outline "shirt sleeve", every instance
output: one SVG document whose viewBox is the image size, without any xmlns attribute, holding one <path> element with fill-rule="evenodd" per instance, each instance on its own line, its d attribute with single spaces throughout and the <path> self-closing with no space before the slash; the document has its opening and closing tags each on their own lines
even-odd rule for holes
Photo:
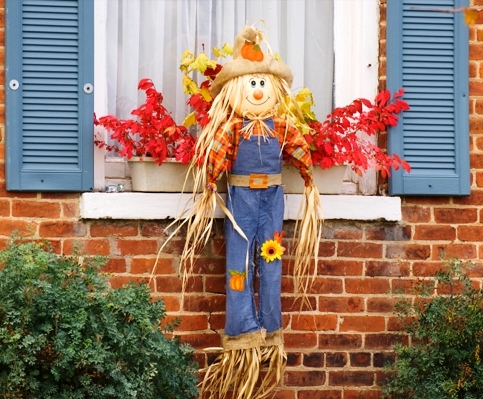
<svg viewBox="0 0 483 399">
<path fill-rule="evenodd" d="M 310 186 L 313 181 L 313 168 L 310 150 L 308 145 L 302 134 L 293 126 L 287 124 L 287 122 L 281 119 L 277 119 L 275 122 L 275 129 L 281 138 L 282 139 L 283 151 L 285 155 L 299 171 L 305 182 L 305 186 Z"/>
<path fill-rule="evenodd" d="M 219 179 L 220 179 L 224 172 L 230 169 L 233 157 L 234 145 L 233 125 L 227 126 L 225 125 L 220 127 L 216 133 L 208 155 L 208 183 L 214 183 Z"/>
</svg>

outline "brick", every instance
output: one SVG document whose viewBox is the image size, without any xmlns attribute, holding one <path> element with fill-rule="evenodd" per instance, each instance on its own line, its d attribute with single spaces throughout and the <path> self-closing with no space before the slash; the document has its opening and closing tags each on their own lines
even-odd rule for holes
<svg viewBox="0 0 483 399">
<path fill-rule="evenodd" d="M 329 371 L 329 386 L 342 386 L 346 387 L 355 386 L 372 386 L 374 383 L 374 373 L 371 371 Z"/>
<path fill-rule="evenodd" d="M 342 392 L 338 390 L 322 389 L 318 388 L 320 389 L 314 390 L 300 390 L 298 393 L 298 399 L 342 399 Z"/>
<path fill-rule="evenodd" d="M 364 242 L 365 243 L 357 242 L 338 242 L 337 256 L 340 257 L 367 258 L 378 258 L 382 257 L 383 245 L 379 244 Z"/>
<path fill-rule="evenodd" d="M 445 223 L 449 224 L 464 223 L 473 223 L 477 222 L 477 210 L 473 208 L 434 208 L 434 218 L 436 223 Z"/>
<path fill-rule="evenodd" d="M 390 287 L 388 279 L 382 278 L 348 278 L 345 282 L 345 288 L 347 293 L 358 294 L 380 294 L 389 292 Z"/>
<path fill-rule="evenodd" d="M 220 330 L 224 329 L 226 319 L 226 315 L 225 312 L 210 312 L 209 323 L 209 329 L 214 330 Z"/>
<path fill-rule="evenodd" d="M 174 323 L 179 324 L 175 327 L 174 331 L 200 331 L 208 329 L 208 319 L 206 315 L 197 315 L 175 314 L 168 314 L 163 321 L 163 325 Z"/>
<path fill-rule="evenodd" d="M 337 239 L 338 240 L 360 240 L 363 236 L 363 230 L 360 226 L 352 225 L 345 225 L 338 227 L 334 228 L 333 233 L 333 238 Z"/>
<path fill-rule="evenodd" d="M 483 234 L 483 226 L 479 225 L 475 226 L 464 225 L 460 225 L 457 229 L 457 236 L 459 240 L 464 241 L 473 241 L 477 242 L 482 240 Z"/>
<path fill-rule="evenodd" d="M 338 278 L 315 278 L 309 288 L 308 293 L 317 294 L 339 294 L 343 292 L 343 283 L 342 279 Z M 285 290 L 282 292 L 286 292 Z"/>
<path fill-rule="evenodd" d="M 395 356 L 394 352 L 381 352 L 379 353 L 374 353 L 373 358 L 373 366 L 376 367 L 383 367 L 387 364 L 392 364 L 395 360 Z"/>
<path fill-rule="evenodd" d="M 145 277 L 144 278 L 127 275 L 114 275 L 116 276 L 111 276 L 109 279 L 110 286 L 114 289 L 120 288 L 127 284 L 131 282 L 141 283 L 145 283 L 148 284 L 149 282 L 149 278 Z"/>
<path fill-rule="evenodd" d="M 288 386 L 301 387 L 306 387 L 321 386 L 325 384 L 326 378 L 326 373 L 323 371 L 317 371 L 313 370 L 307 371 L 296 371 L 286 369 L 284 376 L 284 384 Z"/>
<path fill-rule="evenodd" d="M 317 333 L 294 333 L 284 332 L 284 343 L 285 348 L 290 349 L 313 349 L 317 348 Z"/>
<path fill-rule="evenodd" d="M 336 245 L 335 247 L 335 242 L 321 241 L 319 244 L 319 257 L 331 257 L 335 255 L 335 251 Z"/>
<path fill-rule="evenodd" d="M 431 249 L 430 245 L 420 244 L 401 244 L 396 243 L 392 244 L 387 244 L 386 249 L 386 258 L 391 259 L 397 258 L 400 259 L 423 260 L 429 259 L 431 255 Z"/>
<path fill-rule="evenodd" d="M 82 254 L 95 255 L 108 256 L 110 253 L 110 246 L 109 241 L 102 239 L 80 240 L 69 240 L 64 241 L 62 248 L 63 253 L 69 255 L 73 254 L 77 249 Z"/>
<path fill-rule="evenodd" d="M 395 279 L 391 281 L 392 288 L 391 286 L 391 292 L 397 294 L 411 294 L 411 290 L 412 290 L 417 281 L 416 279 Z"/>
<path fill-rule="evenodd" d="M 214 294 L 210 295 L 205 294 L 203 295 L 190 294 L 184 296 L 184 310 L 190 312 L 208 312 L 225 311 L 225 295 Z"/>
<path fill-rule="evenodd" d="M 361 348 L 362 344 L 362 336 L 359 334 L 319 334 L 319 349 L 326 350 L 330 349 L 333 350 L 350 350 L 357 349 Z"/>
<path fill-rule="evenodd" d="M 302 363 L 302 354 L 299 352 L 287 352 L 287 367 L 293 367 L 300 366 Z"/>
<path fill-rule="evenodd" d="M 11 206 L 10 207 L 11 203 L 9 200 L 0 200 L 0 217 L 5 216 L 7 217 L 12 215 L 10 210 Z"/>
<path fill-rule="evenodd" d="M 414 262 L 412 267 L 413 273 L 414 276 L 419 277 L 433 277 L 437 271 L 441 270 L 442 268 L 442 263 L 441 261 L 433 262 L 435 261 L 431 262 L 427 261 L 429 262 Z"/>
<path fill-rule="evenodd" d="M 366 240 L 401 241 L 408 241 L 411 237 L 411 226 L 391 225 L 386 225 L 381 225 L 368 226 L 366 229 Z"/>
<path fill-rule="evenodd" d="M 366 334 L 365 343 L 365 349 L 391 350 L 393 346 L 396 342 L 404 342 L 403 340 L 404 338 L 400 335 L 395 333 L 393 334 L 381 333 L 383 334 Z"/>
<path fill-rule="evenodd" d="M 362 312 L 364 309 L 364 302 L 363 298 L 359 297 L 352 297 L 330 296 L 331 297 L 324 296 L 320 296 L 319 299 L 319 306 L 318 308 L 320 312 L 348 313 Z"/>
<path fill-rule="evenodd" d="M 211 347 L 221 347 L 221 339 L 220 334 L 216 333 L 208 333 L 204 333 L 196 334 L 187 334 L 179 335 L 180 341 L 182 343 L 186 343 L 190 345 L 195 349 L 203 349 Z"/>
<path fill-rule="evenodd" d="M 152 273 L 155 275 L 174 274 L 176 273 L 175 262 L 174 258 L 170 257 L 161 257 L 157 258 L 153 256 L 154 257 L 133 257 L 130 264 L 130 272 L 133 274 L 141 274 Z"/>
<path fill-rule="evenodd" d="M 410 270 L 408 262 L 403 262 L 399 260 L 395 260 L 393 261 L 368 261 L 366 264 L 366 276 L 371 277 L 405 277 L 409 276 Z"/>
<path fill-rule="evenodd" d="M 296 399 L 296 393 L 292 390 L 289 391 L 285 390 L 277 390 L 273 392 L 272 399 Z"/>
<path fill-rule="evenodd" d="M 12 216 L 16 217 L 35 218 L 60 218 L 61 207 L 59 202 L 34 201 L 18 200 L 12 200 Z"/>
<path fill-rule="evenodd" d="M 282 308 L 282 312 L 294 312 L 307 311 L 311 311 L 316 308 L 317 300 L 315 296 L 309 296 L 305 298 L 308 302 L 304 302 L 300 296 L 296 297 L 292 297 L 282 296 L 281 300 Z"/>
<path fill-rule="evenodd" d="M 40 223 L 39 234 L 40 236 L 45 238 L 56 237 L 82 237 L 86 235 L 87 230 L 86 225 L 81 222 L 64 221 L 58 220 L 56 221 L 46 221 Z"/>
<path fill-rule="evenodd" d="M 119 258 L 109 257 L 109 258 L 106 264 L 102 266 L 102 271 L 106 273 L 125 273 L 126 271 L 126 263 L 124 258 Z"/>
<path fill-rule="evenodd" d="M 17 231 L 23 236 L 31 236 L 36 233 L 37 227 L 37 223 L 33 222 L 23 221 L 25 220 L 14 219 L 9 217 L 7 218 L 0 218 L 0 236 L 4 236 L 9 237 L 11 236 L 13 232 Z"/>
<path fill-rule="evenodd" d="M 473 244 L 450 244 L 446 245 L 437 245 L 433 246 L 432 253 L 432 259 L 435 260 L 441 259 L 442 255 L 449 259 L 455 257 L 461 259 L 475 259 L 477 256 L 477 246 Z"/>
<path fill-rule="evenodd" d="M 196 258 L 193 268 L 193 272 L 196 274 L 219 275 L 224 275 L 226 271 L 226 260 L 223 258 Z"/>
<path fill-rule="evenodd" d="M 381 394 L 380 390 L 375 390 L 369 389 L 361 390 L 359 389 L 355 390 L 345 389 L 344 392 L 344 399 L 379 399 L 381 398 Z"/>
<path fill-rule="evenodd" d="M 358 352 L 354 353 L 350 353 L 349 355 L 351 367 L 367 367 L 371 366 L 371 354 L 367 352 Z"/>
<path fill-rule="evenodd" d="M 141 239 L 121 239 L 116 241 L 117 247 L 121 255 L 146 255 L 151 254 L 156 255 L 158 251 L 157 246 L 157 240 Z"/>
<path fill-rule="evenodd" d="M 179 294 L 177 293 L 174 295 L 169 295 L 163 294 L 162 296 L 158 294 L 154 293 L 156 294 L 150 294 L 153 299 L 153 300 L 160 299 L 162 300 L 166 309 L 166 312 L 179 312 L 181 309 L 181 298 Z"/>
<path fill-rule="evenodd" d="M 338 320 L 337 315 L 333 314 L 319 314 L 305 315 L 301 314 L 299 315 L 294 315 L 292 318 L 292 330 L 318 331 L 322 331 L 335 330 L 337 326 Z"/>
<path fill-rule="evenodd" d="M 65 218 L 71 219 L 75 218 L 79 218 L 80 213 L 79 204 L 77 203 L 67 203 L 65 202 L 61 204 L 62 212 L 62 217 Z"/>
<path fill-rule="evenodd" d="M 318 275 L 341 276 L 358 276 L 362 275 L 363 269 L 363 264 L 361 261 L 347 260 L 341 260 L 339 259 L 335 260 L 329 259 L 331 260 L 321 259 L 318 264 Z"/>
<path fill-rule="evenodd" d="M 303 356 L 303 365 L 306 367 L 317 368 L 324 367 L 324 354 L 320 352 L 314 352 L 312 353 L 305 353 Z"/>
<path fill-rule="evenodd" d="M 167 225 L 171 224 L 167 221 L 163 222 L 144 222 L 141 224 L 140 231 L 141 235 L 147 237 L 164 237 L 168 236 L 172 232 L 170 231 L 169 233 L 164 230 L 169 226 Z"/>
<path fill-rule="evenodd" d="M 119 223 L 107 222 L 98 222 L 100 223 L 95 223 L 90 226 L 90 235 L 93 237 L 108 237 L 112 236 L 117 237 L 133 237 L 138 235 L 138 226 L 134 224 Z"/>
<path fill-rule="evenodd" d="M 346 366 L 348 362 L 348 357 L 346 352 L 340 352 L 330 353 L 330 352 L 326 354 L 326 361 L 327 367 L 336 368 L 341 368 Z"/>
<path fill-rule="evenodd" d="M 421 225 L 415 226 L 414 240 L 446 240 L 448 241 L 455 240 L 456 236 L 456 230 L 453 226 L 447 225 L 438 224 L 436 225 Z"/>
<path fill-rule="evenodd" d="M 374 297 L 370 297 L 367 301 L 367 311 L 373 313 L 391 313 L 394 311 L 394 307 L 397 301 L 397 299 L 385 297 L 379 297 L 381 298 Z"/>
<path fill-rule="evenodd" d="M 344 316 L 340 324 L 340 331 L 345 332 L 353 331 L 364 332 L 379 332 L 385 330 L 385 322 L 384 317 L 376 316 Z"/>
<path fill-rule="evenodd" d="M 209 276 L 205 277 L 205 287 L 204 291 L 207 293 L 225 293 L 226 291 L 226 285 L 225 281 L 226 279 L 224 275 L 220 276 Z M 285 292 L 287 291 L 282 291 Z"/>
</svg>

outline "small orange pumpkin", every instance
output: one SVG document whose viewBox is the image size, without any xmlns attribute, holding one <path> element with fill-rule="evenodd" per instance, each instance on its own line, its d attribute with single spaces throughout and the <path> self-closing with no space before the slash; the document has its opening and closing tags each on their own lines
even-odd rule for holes
<svg viewBox="0 0 483 399">
<path fill-rule="evenodd" d="M 244 284 L 246 273 L 244 272 L 239 272 L 234 270 L 230 270 L 229 272 L 231 277 L 230 276 L 230 280 L 229 284 L 231 289 L 235 291 L 243 291 L 244 289 Z"/>
<path fill-rule="evenodd" d="M 242 47 L 241 50 L 241 54 L 243 58 L 253 61 L 261 62 L 264 58 L 264 55 L 259 45 L 255 43 L 250 42 L 246 42 Z"/>
</svg>

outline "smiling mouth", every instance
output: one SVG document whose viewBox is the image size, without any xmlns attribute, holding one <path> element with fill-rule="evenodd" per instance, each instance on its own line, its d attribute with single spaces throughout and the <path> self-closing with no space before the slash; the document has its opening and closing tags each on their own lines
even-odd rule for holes
<svg viewBox="0 0 483 399">
<path fill-rule="evenodd" d="M 260 103 L 254 103 L 249 100 L 247 96 L 246 99 L 250 104 L 251 104 L 256 106 L 265 104 L 270 98 L 271 97 L 267 97 L 267 98 L 264 102 Z"/>
</svg>

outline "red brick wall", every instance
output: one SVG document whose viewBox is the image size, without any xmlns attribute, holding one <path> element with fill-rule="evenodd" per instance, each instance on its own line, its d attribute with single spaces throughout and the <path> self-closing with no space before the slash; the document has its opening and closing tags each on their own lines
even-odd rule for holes
<svg viewBox="0 0 483 399">
<path fill-rule="evenodd" d="M 293 304 L 293 282 L 287 261 L 284 265 L 283 290 L 283 316 L 288 365 L 277 399 L 373 399 L 381 397 L 377 384 L 383 376 L 381 368 L 385 361 L 392 358 L 391 345 L 401 339 L 393 310 L 397 296 L 390 293 L 401 290 L 407 291 L 418 278 L 430 276 L 440 265 L 440 252 L 445 251 L 449 255 L 475 260 L 480 264 L 472 272 L 476 284 L 482 287 L 483 267 L 478 260 L 482 254 L 483 220 L 483 61 L 483 34 L 477 25 L 470 28 L 470 104 L 472 195 L 467 197 L 417 198 L 403 197 L 403 220 L 399 223 L 339 221 L 326 221 L 320 248 L 322 258 L 318 266 L 318 274 L 309 298 L 313 311 L 305 309 L 299 314 L 297 305 Z M 108 255 L 111 259 L 104 269 L 112 274 L 111 283 L 116 287 L 131 279 L 148 280 L 158 250 L 166 238 L 163 232 L 169 221 L 79 220 L 79 194 L 12 193 L 5 190 L 4 154 L 5 148 L 4 91 L 4 75 L 1 73 L 0 108 L 0 249 L 4 246 L 14 228 L 34 239 L 44 238 L 50 240 L 58 252 L 70 254 L 76 245 L 81 245 L 87 253 Z M 197 260 L 195 273 L 183 303 L 180 297 L 180 282 L 176 273 L 183 236 L 172 241 L 159 261 L 155 279 L 151 283 L 154 296 L 163 298 L 171 318 L 181 316 L 181 323 L 175 332 L 196 348 L 196 357 L 203 365 L 207 359 L 201 350 L 206 347 L 219 346 L 224 322 L 224 251 L 222 231 L 222 221 L 218 220 L 213 239 Z M 385 65 L 385 1 L 381 3 L 381 89 L 384 85 Z M 0 0 L 0 69 L 4 64 L 4 0 Z M 288 234 L 293 230 L 293 222 L 287 222 L 284 227 Z M 483 6 L 483 0 L 472 0 L 472 6 Z M 478 23 L 483 24 L 483 14 Z"/>
</svg>

